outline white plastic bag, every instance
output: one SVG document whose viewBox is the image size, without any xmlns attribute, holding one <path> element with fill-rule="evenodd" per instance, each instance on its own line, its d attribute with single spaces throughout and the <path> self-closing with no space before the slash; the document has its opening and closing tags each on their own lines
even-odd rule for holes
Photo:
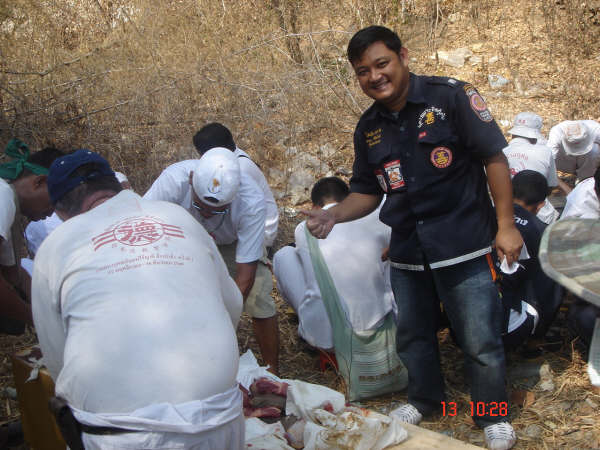
<svg viewBox="0 0 600 450">
<path fill-rule="evenodd" d="M 258 378 L 265 377 L 281 382 L 282 380 L 268 371 L 266 367 L 259 366 L 257 361 L 251 350 L 249 350 L 240 356 L 238 372 L 236 378 L 237 382 L 243 386 L 247 390 L 249 390 L 251 384 Z"/>
<path fill-rule="evenodd" d="M 245 420 L 245 443 L 247 448 L 252 448 L 264 450 L 295 450 L 288 445 L 285 436 L 285 432 L 284 428 L 280 422 L 268 424 L 257 418 L 249 418 Z"/>
<path fill-rule="evenodd" d="M 350 450 L 380 450 L 392 445 L 396 445 L 402 442 L 408 437 L 408 433 L 402 426 L 398 419 L 383 415 L 378 413 L 357 408 L 347 408 L 347 410 L 337 415 L 321 410 L 313 411 L 316 423 L 307 422 L 304 434 L 305 450 L 345 449 Z"/>
<path fill-rule="evenodd" d="M 289 385 L 287 393 L 286 408 L 286 414 L 291 415 L 311 421 L 314 421 L 314 411 L 319 408 L 323 408 L 325 404 L 329 403 L 334 413 L 341 412 L 345 405 L 345 397 L 341 393 L 324 386 L 309 383 L 298 380 L 285 380 Z"/>
</svg>

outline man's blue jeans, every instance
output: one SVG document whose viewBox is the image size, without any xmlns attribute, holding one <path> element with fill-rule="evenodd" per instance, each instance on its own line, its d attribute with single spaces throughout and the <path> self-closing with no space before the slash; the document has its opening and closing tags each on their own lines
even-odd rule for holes
<svg viewBox="0 0 600 450">
<path fill-rule="evenodd" d="M 443 305 L 465 357 L 465 366 L 470 384 L 475 423 L 481 427 L 508 420 L 506 415 L 499 415 L 499 410 L 504 413 L 508 403 L 505 386 L 505 357 L 501 334 L 503 323 L 503 307 L 486 258 L 485 256 L 451 266 L 432 270 L 428 268 L 424 271 L 411 271 L 391 268 L 391 284 L 398 307 L 397 350 L 399 356 L 407 368 L 409 377 L 408 392 L 408 402 L 414 406 L 423 414 L 429 414 L 439 409 L 445 398 L 436 331 L 439 313 L 439 302 Z M 477 416 L 477 409 L 486 413 Z M 502 402 L 503 409 L 497 407 Z"/>
</svg>

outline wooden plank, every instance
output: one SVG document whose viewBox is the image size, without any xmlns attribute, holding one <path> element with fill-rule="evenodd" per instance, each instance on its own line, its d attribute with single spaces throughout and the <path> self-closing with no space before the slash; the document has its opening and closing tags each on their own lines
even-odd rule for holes
<svg viewBox="0 0 600 450">
<path fill-rule="evenodd" d="M 482 447 L 476 446 L 421 427 L 414 425 L 406 424 L 402 424 L 408 433 L 408 438 L 402 443 L 396 446 L 390 447 L 387 450 L 418 450 L 429 449 L 452 450 L 466 450 L 481 449 Z"/>
<path fill-rule="evenodd" d="M 31 449 L 40 450 L 55 450 L 66 449 L 66 445 L 62 437 L 54 419 L 48 407 L 48 401 L 54 394 L 54 384 L 49 374 L 44 368 L 40 369 L 37 379 L 26 382 L 34 366 L 28 358 L 38 359 L 42 356 L 37 346 L 18 353 L 12 356 L 13 371 L 25 441 Z"/>
</svg>

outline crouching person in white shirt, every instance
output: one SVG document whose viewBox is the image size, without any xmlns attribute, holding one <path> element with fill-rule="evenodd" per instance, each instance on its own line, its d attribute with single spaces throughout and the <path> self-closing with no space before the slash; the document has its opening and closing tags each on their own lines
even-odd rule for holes
<svg viewBox="0 0 600 450">
<path fill-rule="evenodd" d="M 354 221 L 338 224 L 326 238 L 317 241 L 334 282 L 347 317 L 355 332 L 377 329 L 389 311 L 394 309 L 395 303 L 389 280 L 389 262 L 382 262 L 382 253 L 389 245 L 391 229 L 378 219 L 378 209 L 365 217 Z M 298 334 L 312 346 L 326 350 L 333 349 L 332 330 L 313 268 L 306 239 L 304 221 L 297 226 L 295 232 L 296 247 L 286 246 L 275 253 L 273 263 L 278 289 L 285 301 L 291 305 L 299 317 Z M 328 177 L 320 180 L 314 185 L 311 194 L 313 208 L 329 208 L 342 201 L 349 193 L 348 185 L 338 177 Z"/>
<path fill-rule="evenodd" d="M 237 386 L 238 350 L 235 332 L 242 306 L 242 299 L 212 239 L 198 222 L 178 205 L 145 200 L 130 190 L 122 190 L 108 163 L 99 155 L 87 150 L 79 150 L 54 162 L 48 177 L 48 189 L 57 213 L 64 222 L 43 242 L 35 258 L 32 295 L 33 316 L 45 363 L 56 384 L 56 396 L 65 400 L 82 428 L 81 440 L 86 449 L 176 448 L 197 449 L 241 449 L 245 440 L 241 395 Z"/>
<path fill-rule="evenodd" d="M 593 177 L 588 178 L 580 182 L 569 194 L 566 199 L 566 203 L 562 214 L 560 220 L 567 218 L 596 219 L 600 219 L 600 168 L 597 168 Z"/>
<path fill-rule="evenodd" d="M 552 150 L 544 144 L 544 140 L 541 130 L 543 122 L 540 116 L 531 112 L 521 112 L 515 116 L 512 128 L 508 131 L 512 136 L 510 143 L 503 151 L 508 161 L 511 178 L 523 170 L 533 170 L 543 175 L 547 181 L 549 188 L 559 187 L 567 194 L 571 189 L 558 178 Z M 546 197 L 543 207 L 538 211 L 537 216 L 543 223 L 550 224 L 558 220 L 559 214 Z"/>
<path fill-rule="evenodd" d="M 266 200 L 260 187 L 249 177 L 242 176 L 238 157 L 228 149 L 219 147 L 208 150 L 199 160 L 180 161 L 166 168 L 144 195 L 145 199 L 169 201 L 180 205 L 187 209 L 214 239 L 244 299 L 244 311 L 252 317 L 254 332 L 263 359 L 273 373 L 278 374 L 279 335 L 276 308 L 271 292 L 273 287 L 271 273 L 267 265 L 265 242 Z"/>
</svg>

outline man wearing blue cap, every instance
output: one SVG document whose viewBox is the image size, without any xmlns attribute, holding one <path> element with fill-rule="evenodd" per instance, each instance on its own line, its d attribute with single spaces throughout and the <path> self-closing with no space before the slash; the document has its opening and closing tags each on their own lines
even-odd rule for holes
<svg viewBox="0 0 600 450">
<path fill-rule="evenodd" d="M 61 411 L 69 410 L 82 432 L 75 443 L 87 449 L 174 448 L 238 449 L 244 446 L 244 429 L 241 394 L 237 386 L 238 350 L 235 332 L 242 306 L 241 296 L 212 239 L 200 224 L 181 207 L 170 203 L 145 200 L 130 190 L 123 190 L 106 160 L 90 150 L 79 150 L 53 163 L 48 179 L 48 190 L 58 216 L 65 221 L 39 247 L 34 268 L 32 291 L 33 317 L 45 363 L 56 384 L 56 394 L 61 400 Z M 66 438 L 74 436 L 61 427 Z"/>
<path fill-rule="evenodd" d="M 18 335 L 24 330 L 23 323 L 32 324 L 30 305 L 22 300 L 29 290 L 30 280 L 28 276 L 20 271 L 18 263 L 22 232 L 19 218 L 21 214 L 31 220 L 41 219 L 51 214 L 52 210 L 46 183 L 48 169 L 55 158 L 63 154 L 59 151 L 50 147 L 31 155 L 26 144 L 16 139 L 12 139 L 4 151 L 12 160 L 0 166 L 0 316 L 0 328 L 5 332 Z"/>
</svg>

